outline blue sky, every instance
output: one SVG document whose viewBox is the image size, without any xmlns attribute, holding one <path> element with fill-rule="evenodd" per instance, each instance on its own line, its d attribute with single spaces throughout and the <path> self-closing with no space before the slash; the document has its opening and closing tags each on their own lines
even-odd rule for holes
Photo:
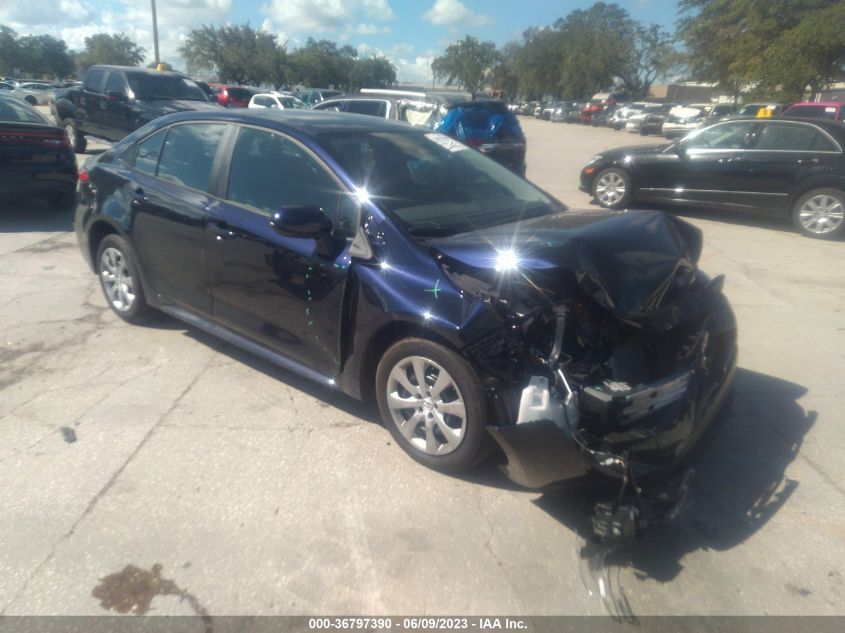
<svg viewBox="0 0 845 633">
<path fill-rule="evenodd" d="M 161 57 L 180 67 L 178 48 L 189 30 L 203 24 L 250 23 L 275 34 L 293 50 L 311 37 L 330 39 L 355 46 L 361 55 L 380 54 L 388 56 L 397 67 L 400 82 L 424 81 L 429 75 L 430 60 L 442 52 L 448 44 L 469 34 L 501 45 L 518 38 L 527 27 L 549 25 L 572 10 L 592 6 L 592 1 L 570 0 L 180 0 L 157 0 Z M 98 32 L 124 32 L 147 49 L 150 62 L 153 48 L 149 0 L 1 0 L 0 5 L 0 24 L 11 26 L 21 35 L 47 33 L 64 38 L 72 49 L 84 48 L 84 38 Z M 665 0 L 617 0 L 634 18 L 648 22 L 657 22 L 671 29 L 676 18 L 676 2 Z"/>
</svg>

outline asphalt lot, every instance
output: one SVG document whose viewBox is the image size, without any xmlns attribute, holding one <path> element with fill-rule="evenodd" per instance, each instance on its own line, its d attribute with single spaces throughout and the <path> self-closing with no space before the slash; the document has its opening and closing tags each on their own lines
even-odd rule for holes
<svg viewBox="0 0 845 633">
<path fill-rule="evenodd" d="M 841 266 L 845 243 L 802 239 L 783 221 L 700 212 L 684 214 L 705 233 L 702 269 L 727 275 L 725 288 L 740 321 L 740 360 L 733 411 L 703 441 L 693 460 L 697 473 L 692 506 L 681 524 L 654 530 L 640 543 L 611 552 L 593 576 L 582 548 L 588 498 L 577 491 L 542 494 L 516 489 L 489 464 L 464 479 L 429 472 L 405 456 L 378 422 L 375 408 L 337 395 L 162 316 L 144 327 L 127 326 L 108 310 L 94 276 L 85 268 L 71 231 L 72 218 L 37 202 L 0 206 L 0 532 L 0 614 L 100 614 L 131 608 L 151 614 L 604 614 L 605 608 L 596 596 L 599 574 L 615 596 L 625 596 L 633 614 L 845 614 L 842 598 L 845 569 L 845 395 L 845 282 Z M 589 205 L 587 196 L 577 190 L 577 173 L 591 155 L 605 148 L 653 140 L 611 130 L 522 119 L 529 143 L 528 177 L 576 208 Z M 129 592 L 127 565 L 149 581 L 148 601 Z"/>
</svg>

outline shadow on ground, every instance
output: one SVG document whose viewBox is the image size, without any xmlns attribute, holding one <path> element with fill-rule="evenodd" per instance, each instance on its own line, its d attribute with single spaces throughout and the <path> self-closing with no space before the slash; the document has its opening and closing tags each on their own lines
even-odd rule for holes
<svg viewBox="0 0 845 633">
<path fill-rule="evenodd" d="M 639 542 L 609 548 L 590 541 L 590 515 L 594 497 L 587 489 L 545 494 L 534 503 L 581 536 L 581 574 L 588 593 L 601 597 L 612 616 L 634 618 L 624 592 L 633 593 L 635 587 L 621 587 L 619 570 L 629 568 L 635 578 L 655 580 L 664 584 L 673 580 L 683 571 L 682 561 L 686 555 L 697 550 L 728 550 L 742 543 L 763 527 L 784 506 L 800 483 L 785 476 L 786 468 L 797 456 L 804 437 L 816 420 L 816 411 L 805 412 L 797 401 L 807 392 L 803 386 L 741 368 L 736 374 L 735 399 L 732 408 L 718 419 L 686 461 L 695 471 L 690 506 L 678 521 L 647 530 Z"/>
<path fill-rule="evenodd" d="M 74 209 L 70 208 L 60 209 L 53 209 L 43 200 L 33 198 L 29 199 L 0 199 L 0 233 L 45 232 L 61 232 L 73 230 Z"/>
</svg>

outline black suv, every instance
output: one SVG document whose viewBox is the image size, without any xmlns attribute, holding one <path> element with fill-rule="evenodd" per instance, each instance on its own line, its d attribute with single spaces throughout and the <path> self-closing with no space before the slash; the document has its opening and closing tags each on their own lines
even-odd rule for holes
<svg viewBox="0 0 845 633">
<path fill-rule="evenodd" d="M 51 106 L 51 113 L 57 125 L 63 127 L 71 145 L 77 153 L 85 152 L 87 135 L 98 137 L 111 141 L 118 141 L 139 127 L 160 116 L 180 111 L 218 109 L 219 105 L 210 103 L 203 89 L 188 77 L 179 73 L 132 67 L 108 66 L 91 66 L 86 73 L 83 84 L 57 92 Z"/>
</svg>

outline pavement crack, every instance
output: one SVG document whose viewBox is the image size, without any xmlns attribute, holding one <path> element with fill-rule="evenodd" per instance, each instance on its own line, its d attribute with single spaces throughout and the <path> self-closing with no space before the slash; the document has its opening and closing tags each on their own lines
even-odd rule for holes
<svg viewBox="0 0 845 633">
<path fill-rule="evenodd" d="M 214 356 L 211 356 L 188 384 L 176 397 L 168 408 L 148 430 L 133 450 L 100 490 L 90 501 L 84 510 L 71 526 L 69 530 L 54 544 L 46 557 L 39 563 L 20 588 L 0 611 L 0 616 L 4 616 L 8 609 L 28 588 L 30 583 L 38 574 L 55 556 L 56 551 L 60 545 L 73 535 L 80 524 L 94 509 L 100 501 L 109 491 L 119 478 L 160 426 L 177 407 L 182 400 L 194 387 L 209 367 Z"/>
</svg>

